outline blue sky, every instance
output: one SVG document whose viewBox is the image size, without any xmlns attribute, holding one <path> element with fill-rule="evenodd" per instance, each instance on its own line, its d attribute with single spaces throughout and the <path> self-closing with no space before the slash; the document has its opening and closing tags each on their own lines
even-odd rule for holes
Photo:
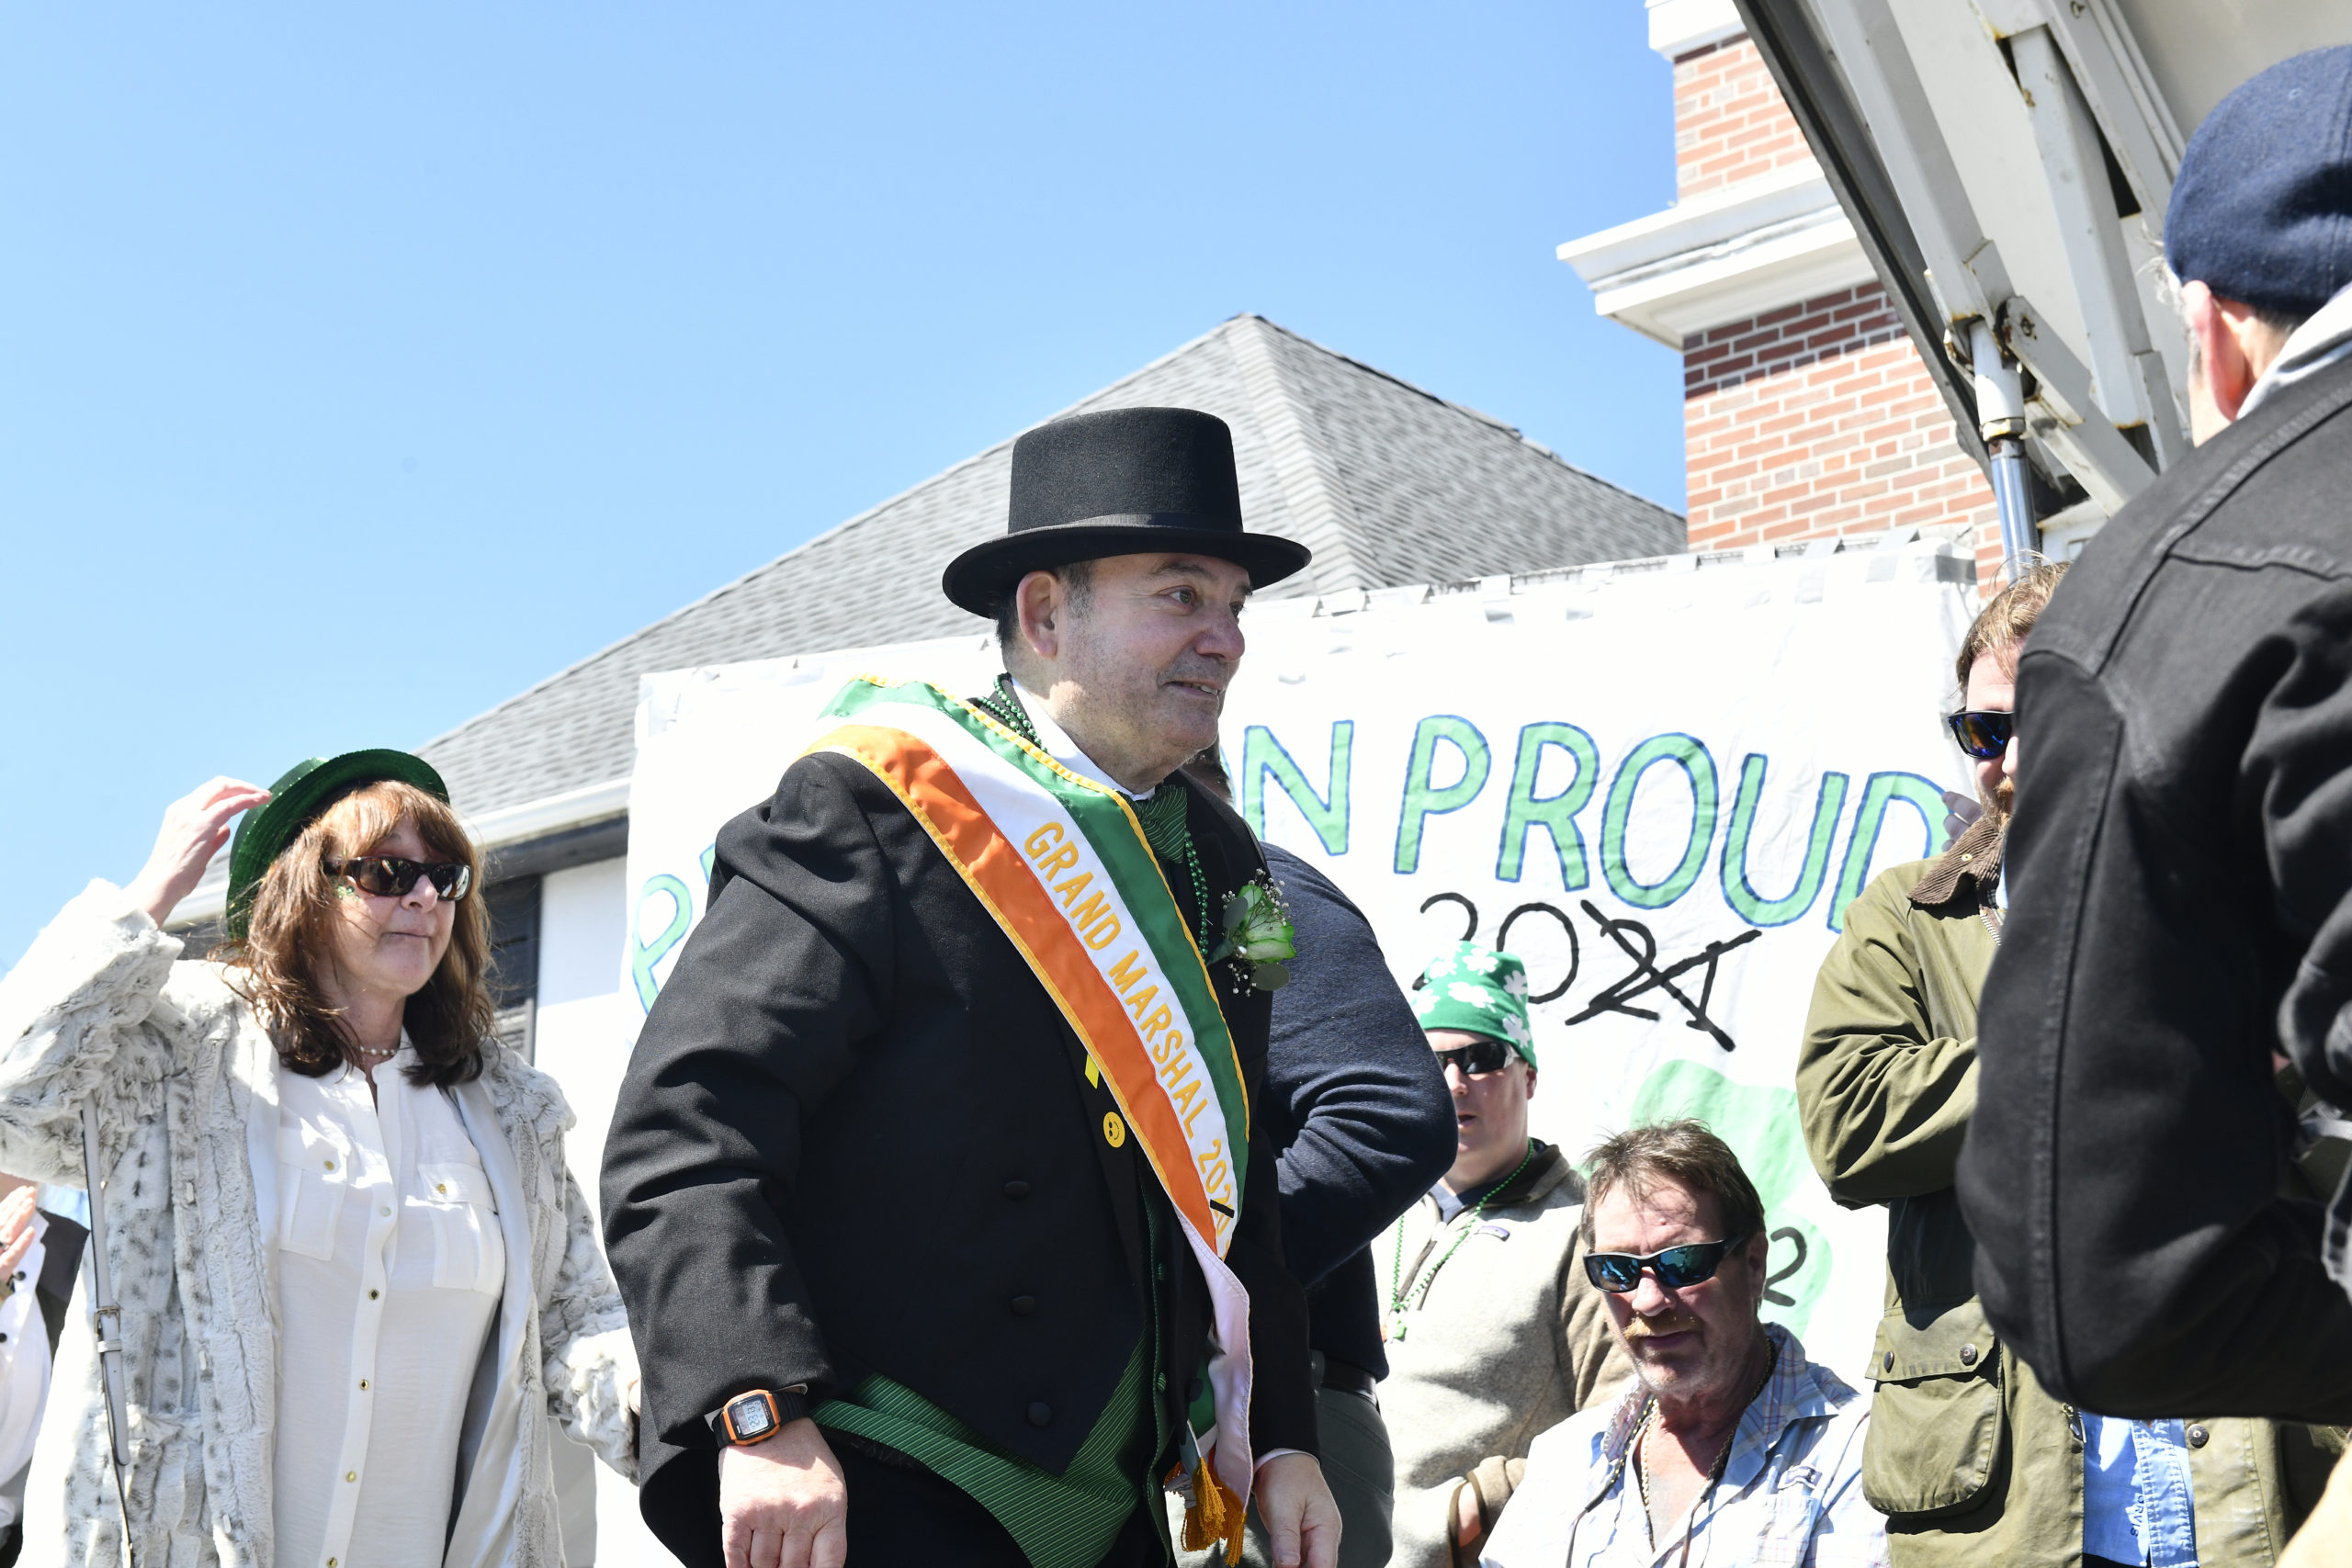
<svg viewBox="0 0 2352 1568">
<path fill-rule="evenodd" d="M 134 874 L 166 802 L 220 772 L 266 782 L 302 755 L 421 740 L 1246 310 L 1522 428 L 1579 466 L 1673 506 L 1682 504 L 1679 357 L 1597 316 L 1556 243 L 1662 208 L 1672 197 L 1670 73 L 1645 47 L 1640 0 L 1424 6 L 1197 3 L 1188 6 L 14 7 L 0 43 L 0 527 L 10 570 L 0 636 L 15 700 L 0 757 L 1 963 L 89 877 Z"/>
</svg>

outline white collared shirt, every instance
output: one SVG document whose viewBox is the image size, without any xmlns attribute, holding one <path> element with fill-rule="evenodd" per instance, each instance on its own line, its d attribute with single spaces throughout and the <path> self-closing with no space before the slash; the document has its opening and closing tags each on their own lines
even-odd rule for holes
<svg viewBox="0 0 2352 1568">
<path fill-rule="evenodd" d="M 51 1365 L 46 1322 L 39 1308 L 34 1287 L 44 1267 L 47 1217 L 37 1209 L 31 1220 L 37 1238 L 13 1276 L 14 1292 L 0 1306 L 0 1528 L 16 1521 L 21 1506 L 21 1489 L 11 1485 L 31 1460 L 51 1382 Z"/>
<path fill-rule="evenodd" d="M 1037 735 L 1040 749 L 1074 772 L 1117 790 L 1132 803 L 1140 803 L 1153 795 L 1154 789 L 1139 793 L 1127 789 L 1085 753 L 1049 713 L 1045 698 L 1029 690 L 1014 677 L 1013 685 Z"/>
<path fill-rule="evenodd" d="M 505 1286 L 505 1247 L 482 1164 L 451 1098 L 440 1089 L 412 1085 L 404 1072 L 417 1058 L 404 1035 L 398 1055 L 377 1069 L 374 1100 L 366 1076 L 346 1066 L 321 1077 L 279 1074 L 275 1239 L 280 1325 L 275 1468 L 276 1560 L 287 1568 L 440 1563 L 447 1538 L 468 1396 Z"/>
<path fill-rule="evenodd" d="M 1719 1482 L 1701 1493 L 1682 1522 L 1663 1540 L 1655 1540 L 1629 1454 L 1650 1396 L 1636 1382 L 1614 1403 L 1592 1404 L 1533 1440 L 1521 1483 L 1513 1492 L 1481 1554 L 1482 1568 L 1886 1568 L 1885 1521 L 1864 1498 L 1859 1472 L 1870 1404 L 1829 1370 L 1809 1361 L 1796 1337 L 1776 1324 L 1765 1329 L 1779 1346 L 1779 1357 L 1762 1393 L 1742 1412 Z"/>
</svg>

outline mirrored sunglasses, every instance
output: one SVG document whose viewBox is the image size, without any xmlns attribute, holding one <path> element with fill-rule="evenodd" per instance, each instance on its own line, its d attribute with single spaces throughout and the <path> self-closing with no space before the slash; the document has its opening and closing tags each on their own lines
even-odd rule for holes
<svg viewBox="0 0 2352 1568">
<path fill-rule="evenodd" d="M 1449 1064 L 1468 1077 L 1481 1076 L 1498 1071 L 1506 1066 L 1516 1053 L 1507 1043 L 1490 1037 L 1482 1037 L 1470 1045 L 1435 1052 L 1442 1074 Z"/>
<path fill-rule="evenodd" d="M 429 879 L 438 896 L 447 902 L 463 899 L 470 889 L 471 869 L 461 862 L 423 863 L 399 858 L 372 856 L 323 860 L 322 866 L 329 875 L 347 877 L 360 891 L 377 897 L 403 897 L 422 879 Z"/>
<path fill-rule="evenodd" d="M 1712 1279 L 1729 1252 L 1748 1238 L 1742 1236 L 1718 1241 L 1678 1246 L 1646 1256 L 1618 1252 L 1589 1252 L 1583 1261 L 1592 1285 L 1610 1293 L 1629 1293 L 1636 1288 L 1645 1269 L 1654 1273 L 1664 1289 L 1678 1290 Z"/>
<path fill-rule="evenodd" d="M 1973 759 L 1991 761 L 2002 756 L 2015 733 L 2014 713 L 1964 710 L 1947 716 L 1946 722 L 1962 750 Z"/>
</svg>

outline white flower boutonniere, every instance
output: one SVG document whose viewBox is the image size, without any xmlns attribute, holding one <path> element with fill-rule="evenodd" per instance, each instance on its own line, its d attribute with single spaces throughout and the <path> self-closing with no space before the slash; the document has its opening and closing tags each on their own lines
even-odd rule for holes
<svg viewBox="0 0 2352 1568">
<path fill-rule="evenodd" d="M 1223 918 L 1224 939 L 1205 956 L 1211 964 L 1230 958 L 1245 990 L 1275 991 L 1290 983 L 1287 964 L 1296 958 L 1295 931 L 1279 887 L 1262 874 L 1227 897 Z"/>
</svg>

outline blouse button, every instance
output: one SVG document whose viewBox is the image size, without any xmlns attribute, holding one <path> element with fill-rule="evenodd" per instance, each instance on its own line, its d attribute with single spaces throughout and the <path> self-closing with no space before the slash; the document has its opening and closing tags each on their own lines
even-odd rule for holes
<svg viewBox="0 0 2352 1568">
<path fill-rule="evenodd" d="M 350 1471 L 346 1472 L 345 1479 L 347 1483 L 356 1483 L 356 1471 Z"/>
<path fill-rule="evenodd" d="M 392 1211 L 389 1206 L 380 1206 L 379 1214 L 382 1217 L 390 1217 Z"/>
<path fill-rule="evenodd" d="M 379 1300 L 380 1292 L 376 1289 L 370 1289 L 368 1293 L 369 1301 Z"/>
<path fill-rule="evenodd" d="M 324 1171 L 331 1172 L 335 1169 L 335 1162 L 330 1158 L 323 1161 Z M 330 1566 L 334 1560 L 330 1559 Z"/>
<path fill-rule="evenodd" d="M 447 1191 L 447 1187 L 446 1183 L 437 1183 L 435 1189 L 436 1193 L 445 1195 Z"/>
<path fill-rule="evenodd" d="M 370 1381 L 363 1378 L 359 1381 L 358 1387 L 363 1391 L 368 1390 L 370 1386 Z"/>
</svg>

